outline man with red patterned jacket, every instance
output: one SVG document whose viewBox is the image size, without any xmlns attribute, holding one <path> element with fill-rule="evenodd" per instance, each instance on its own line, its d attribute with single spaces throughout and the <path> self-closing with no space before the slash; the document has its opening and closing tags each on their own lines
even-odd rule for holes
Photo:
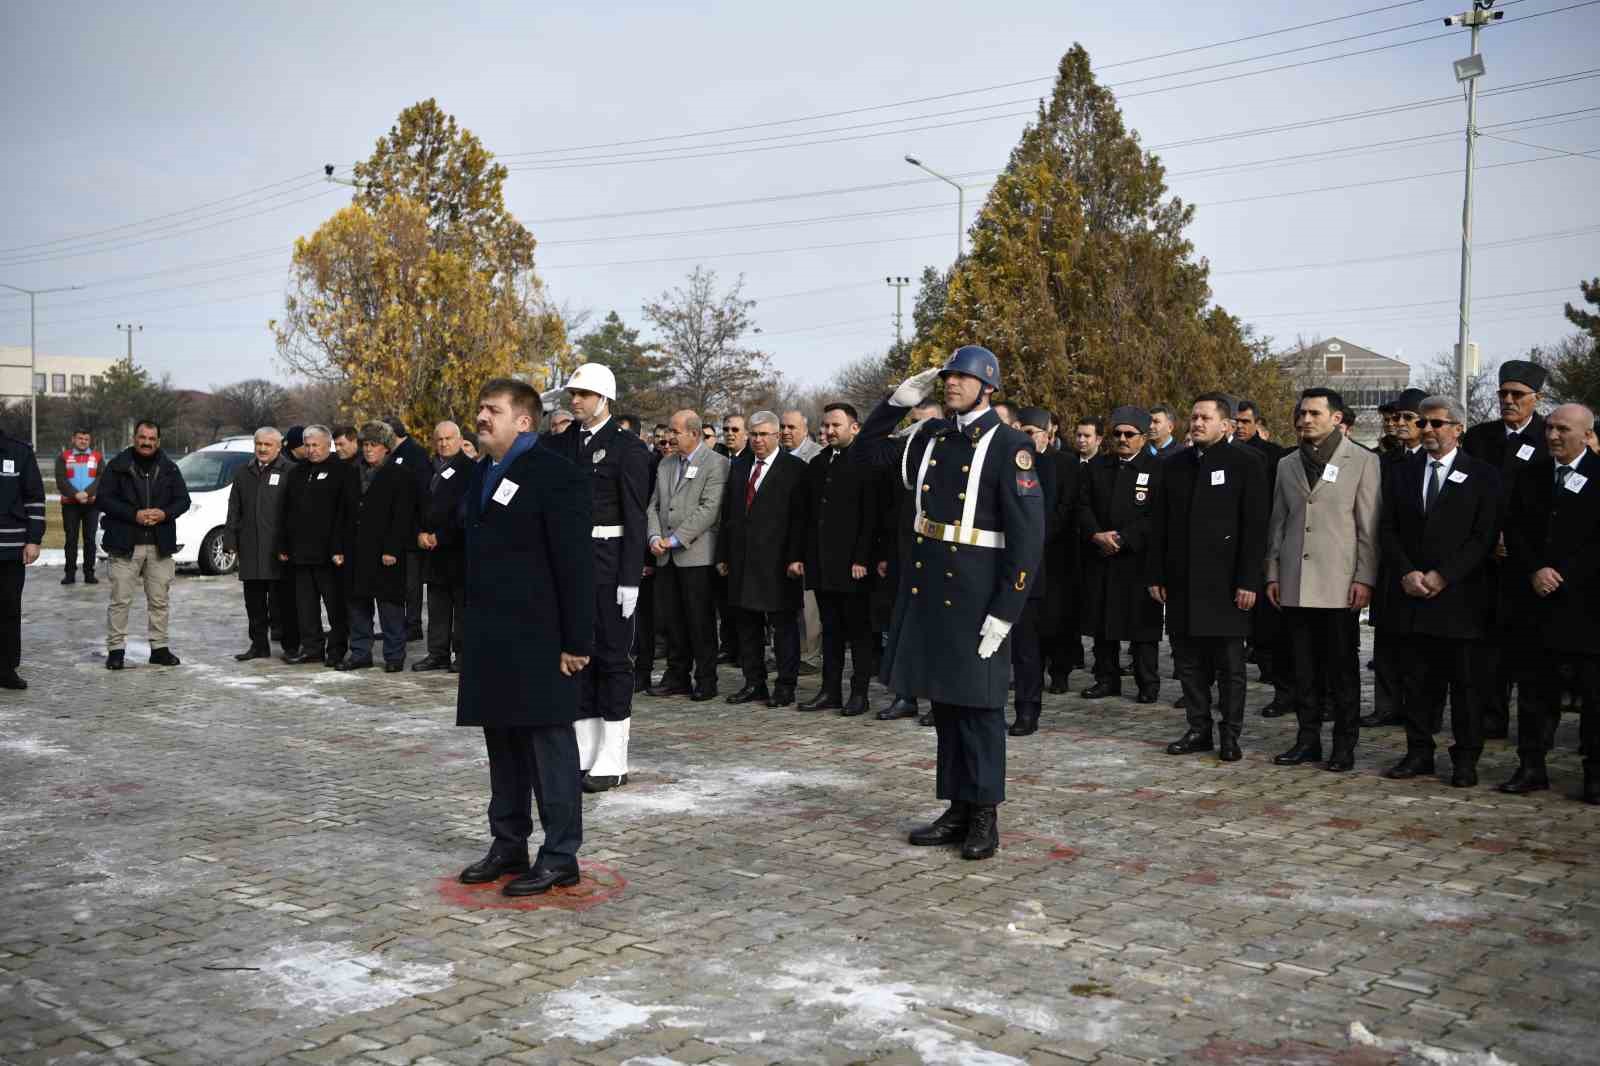
<svg viewBox="0 0 1600 1066">
<path fill-rule="evenodd" d="M 70 446 L 57 455 L 54 472 L 59 495 L 65 535 L 65 572 L 60 584 L 71 585 L 76 582 L 77 552 L 80 534 L 82 538 L 84 584 L 98 584 L 95 574 L 96 544 L 98 520 L 96 501 L 99 480 L 104 464 L 103 455 L 93 448 L 91 435 L 88 430 L 78 429 L 73 432 Z"/>
</svg>

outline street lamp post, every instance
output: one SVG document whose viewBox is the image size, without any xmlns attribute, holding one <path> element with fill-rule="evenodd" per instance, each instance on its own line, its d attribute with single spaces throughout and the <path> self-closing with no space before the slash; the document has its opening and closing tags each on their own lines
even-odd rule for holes
<svg viewBox="0 0 1600 1066">
<path fill-rule="evenodd" d="M 1455 358 L 1457 400 L 1464 405 L 1467 401 L 1468 379 L 1477 367 L 1469 365 L 1472 233 L 1475 156 L 1477 87 L 1485 68 L 1480 49 L 1479 37 L 1482 27 L 1503 18 L 1503 11 L 1490 11 L 1496 0 L 1473 0 L 1473 7 L 1464 13 L 1444 19 L 1445 26 L 1465 26 L 1470 28 L 1471 54 L 1453 64 L 1457 81 L 1464 84 L 1467 108 L 1465 180 L 1461 229 L 1461 255 L 1458 336 Z"/>
<path fill-rule="evenodd" d="M 964 187 L 949 177 L 934 170 L 923 163 L 918 159 L 910 155 L 905 155 L 905 161 L 925 171 L 956 188 L 958 195 L 957 252 L 958 261 L 964 256 Z"/>
<path fill-rule="evenodd" d="M 25 294 L 29 297 L 30 323 L 30 372 L 28 382 L 30 405 L 30 442 L 37 452 L 38 447 L 37 434 L 37 391 L 34 386 L 34 380 L 37 373 L 35 304 L 37 295 L 82 289 L 83 286 L 76 285 L 34 290 L 1 283 L 0 287 Z"/>
</svg>

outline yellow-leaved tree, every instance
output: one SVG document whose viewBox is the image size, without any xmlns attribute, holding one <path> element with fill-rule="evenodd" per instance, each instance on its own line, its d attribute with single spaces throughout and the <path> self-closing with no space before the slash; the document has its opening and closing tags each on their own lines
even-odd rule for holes
<svg viewBox="0 0 1600 1066">
<path fill-rule="evenodd" d="M 567 361 L 565 329 L 534 270 L 534 238 L 506 209 L 501 191 L 507 173 L 470 131 L 461 128 L 430 99 L 406 109 L 369 158 L 355 167 L 356 192 L 352 202 L 295 245 L 284 318 L 271 322 L 281 359 L 290 370 L 346 388 L 353 417 L 401 416 L 410 427 L 472 416 L 477 389 L 488 377 L 518 376 L 542 388 L 546 366 Z"/>
</svg>

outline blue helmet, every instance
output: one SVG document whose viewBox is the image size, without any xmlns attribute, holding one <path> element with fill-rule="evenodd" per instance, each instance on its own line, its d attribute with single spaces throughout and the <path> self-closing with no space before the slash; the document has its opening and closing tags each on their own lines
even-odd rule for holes
<svg viewBox="0 0 1600 1066">
<path fill-rule="evenodd" d="M 991 351 L 984 347 L 976 345 L 965 345 L 955 350 L 950 356 L 940 372 L 941 379 L 946 374 L 958 372 L 976 378 L 997 391 L 1001 386 L 998 359 Z"/>
</svg>

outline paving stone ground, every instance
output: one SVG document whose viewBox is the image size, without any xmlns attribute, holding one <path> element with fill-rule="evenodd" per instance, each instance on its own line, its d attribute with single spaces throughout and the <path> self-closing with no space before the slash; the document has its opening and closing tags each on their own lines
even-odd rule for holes
<svg viewBox="0 0 1600 1066">
<path fill-rule="evenodd" d="M 1352 775 L 1270 765 L 1293 725 L 1256 715 L 1269 692 L 1252 683 L 1243 763 L 1161 752 L 1183 727 L 1170 680 L 1159 706 L 1048 696 L 1040 734 L 1011 743 L 1003 851 L 988 863 L 904 844 L 904 831 L 933 812 L 933 733 L 914 724 L 642 698 L 635 709 L 632 785 L 586 802 L 585 882 L 536 909 L 505 909 L 498 894 L 457 887 L 452 875 L 484 851 L 487 774 L 480 735 L 453 727 L 454 678 L 232 662 L 244 643 L 240 586 L 231 579 L 180 578 L 174 590 L 173 644 L 183 667 L 150 668 L 137 641 L 121 675 L 101 668 L 106 588 L 58 587 L 59 571 L 32 571 L 25 598 L 25 693 L 0 693 L 0 1061 L 154 1063 L 1065 1063 L 1529 1064 L 1595 1062 L 1600 1025 L 1600 811 L 1567 798 L 1578 782 L 1575 720 L 1564 720 L 1552 765 L 1558 791 L 1515 800 L 1490 789 L 1516 765 L 1512 747 L 1491 741 L 1475 791 L 1377 777 L 1404 742 L 1397 730 L 1367 731 Z"/>
</svg>

